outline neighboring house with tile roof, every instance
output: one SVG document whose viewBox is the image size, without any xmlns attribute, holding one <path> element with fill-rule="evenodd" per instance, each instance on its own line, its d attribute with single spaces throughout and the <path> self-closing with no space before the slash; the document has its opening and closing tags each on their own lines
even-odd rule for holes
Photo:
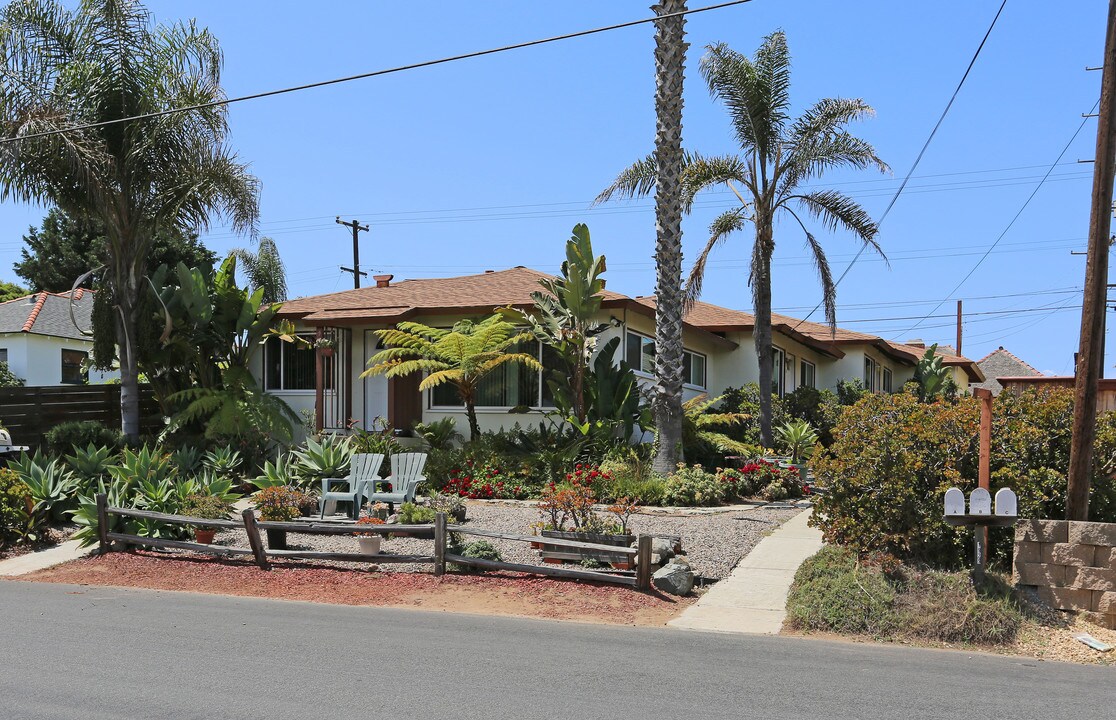
<svg viewBox="0 0 1116 720">
<path fill-rule="evenodd" d="M 539 280 L 553 276 L 524 267 L 461 277 L 411 280 L 394 283 L 391 275 L 376 276 L 374 286 L 287 301 L 279 311 L 279 317 L 289 319 L 310 339 L 321 333 L 336 340 L 331 356 L 319 358 L 313 350 L 274 340 L 265 345 L 254 370 L 267 391 L 284 398 L 297 412 L 316 414 L 324 428 L 345 428 L 350 419 L 369 429 L 376 418 L 383 418 L 390 428 L 409 428 L 416 419 L 427 422 L 452 415 L 464 427 L 464 413 L 450 385 L 420 394 L 417 376 L 389 379 L 382 377 L 358 378 L 380 346 L 374 331 L 407 319 L 438 327 L 450 327 L 458 319 L 485 316 L 498 307 L 532 308 L 531 293 L 540 290 Z M 898 391 L 911 376 L 925 349 L 839 328 L 833 333 L 824 325 L 775 314 L 772 322 L 776 361 L 775 384 L 781 394 L 803 385 L 834 389 L 839 380 L 860 378 L 873 391 Z M 712 395 L 758 380 L 758 365 L 753 346 L 754 315 L 699 301 L 685 319 L 683 337 L 685 351 L 684 394 L 687 399 L 705 393 Z M 540 416 L 520 411 L 546 409 L 548 391 L 539 373 L 506 364 L 483 386 L 477 415 L 483 430 L 537 422 Z M 605 290 L 599 322 L 611 325 L 598 341 L 599 347 L 613 337 L 621 337 L 621 352 L 643 380 L 653 379 L 655 297 L 630 297 Z M 940 348 L 944 363 L 953 368 L 960 389 L 985 378 L 974 362 Z M 541 347 L 533 350 L 545 361 Z"/>
<path fill-rule="evenodd" d="M 29 386 L 49 386 L 103 381 L 119 375 L 86 370 L 87 361 L 92 350 L 92 338 L 82 333 L 91 329 L 93 292 L 79 287 L 73 294 L 73 312 L 71 316 L 71 293 L 54 293 L 42 292 L 0 303 L 0 360 L 8 363 L 9 369 Z"/>
<path fill-rule="evenodd" d="M 976 362 L 987 379 L 983 382 L 974 386 L 990 389 L 994 395 L 998 395 L 1004 388 L 997 378 L 1011 378 L 1043 376 L 1041 372 L 1001 346 Z"/>
</svg>

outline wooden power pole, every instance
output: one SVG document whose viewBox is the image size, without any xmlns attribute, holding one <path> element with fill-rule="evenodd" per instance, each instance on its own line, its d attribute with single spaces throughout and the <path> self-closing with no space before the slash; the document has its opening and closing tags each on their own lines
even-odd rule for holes
<svg viewBox="0 0 1116 720">
<path fill-rule="evenodd" d="M 355 289 L 360 289 L 360 277 L 367 276 L 367 272 L 361 272 L 359 262 L 359 232 L 364 231 L 370 231 L 367 225 L 360 225 L 359 221 L 355 219 L 349 222 L 343 222 L 338 215 L 335 221 L 338 224 L 351 228 L 353 241 L 353 268 L 348 268 L 341 265 L 340 269 L 353 274 L 354 284 Z"/>
<path fill-rule="evenodd" d="M 1066 520 L 1084 521 L 1088 519 L 1089 499 L 1095 430 L 1097 394 L 1103 359 L 1102 352 L 1109 258 L 1113 185 L 1116 174 L 1116 44 L 1116 0 L 1110 0 L 1106 34 L 1091 205 L 1091 212 L 1079 349 L 1075 371 L 1075 400 L 1067 495 Z"/>
</svg>

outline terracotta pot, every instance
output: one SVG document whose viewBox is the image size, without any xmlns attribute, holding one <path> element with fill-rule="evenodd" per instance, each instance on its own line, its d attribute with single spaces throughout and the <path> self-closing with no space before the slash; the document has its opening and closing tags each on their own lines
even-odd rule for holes
<svg viewBox="0 0 1116 720">
<path fill-rule="evenodd" d="M 209 529 L 203 528 L 195 528 L 194 532 L 195 542 L 202 544 L 213 544 L 217 530 L 210 528 Z"/>
<path fill-rule="evenodd" d="M 319 349 L 323 357 L 332 357 L 334 352 L 334 348 L 330 347 L 323 347 Z"/>
</svg>

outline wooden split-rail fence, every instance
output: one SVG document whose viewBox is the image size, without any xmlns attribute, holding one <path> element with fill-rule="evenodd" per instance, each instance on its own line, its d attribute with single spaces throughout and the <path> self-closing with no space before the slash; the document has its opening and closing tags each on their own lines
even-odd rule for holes
<svg viewBox="0 0 1116 720">
<path fill-rule="evenodd" d="M 449 552 L 448 537 L 449 533 L 537 544 L 542 538 L 494 531 L 447 523 L 446 513 L 437 513 L 433 528 L 433 553 L 429 555 L 405 555 L 350 553 L 265 548 L 261 531 L 270 531 L 328 535 L 381 534 L 425 534 L 431 531 L 431 525 L 361 524 L 319 520 L 282 522 L 257 520 L 252 509 L 243 510 L 240 521 L 229 519 L 206 519 L 128 508 L 110 507 L 104 493 L 96 496 L 100 552 L 110 552 L 114 545 L 184 550 L 221 556 L 252 556 L 260 569 L 270 569 L 270 559 L 330 560 L 351 562 L 432 564 L 434 576 L 444 575 L 448 563 L 488 570 L 501 570 L 632 586 L 639 590 L 651 590 L 652 535 L 639 535 L 636 549 L 560 538 L 545 538 L 546 545 L 570 548 L 579 551 L 605 551 L 635 559 L 635 573 L 612 573 L 595 570 L 547 565 L 541 566 L 469 557 Z M 140 536 L 112 531 L 111 517 L 130 517 L 174 525 L 220 529 L 244 529 L 248 538 L 248 548 Z"/>
</svg>

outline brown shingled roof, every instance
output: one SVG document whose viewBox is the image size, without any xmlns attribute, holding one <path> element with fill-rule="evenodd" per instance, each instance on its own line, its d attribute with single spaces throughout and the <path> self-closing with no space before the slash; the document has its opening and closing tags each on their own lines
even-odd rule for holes
<svg viewBox="0 0 1116 720">
<path fill-rule="evenodd" d="M 355 322 L 371 319 L 388 321 L 402 319 L 418 313 L 429 314 L 440 312 L 488 312 L 495 308 L 509 305 L 528 306 L 532 304 L 531 293 L 541 290 L 539 280 L 553 276 L 524 267 L 459 277 L 407 280 L 384 287 L 375 286 L 293 300 L 283 303 L 279 317 L 298 318 L 310 324 L 348 321 Z M 603 295 L 607 305 L 627 301 L 626 296 L 605 290 Z"/>
</svg>

